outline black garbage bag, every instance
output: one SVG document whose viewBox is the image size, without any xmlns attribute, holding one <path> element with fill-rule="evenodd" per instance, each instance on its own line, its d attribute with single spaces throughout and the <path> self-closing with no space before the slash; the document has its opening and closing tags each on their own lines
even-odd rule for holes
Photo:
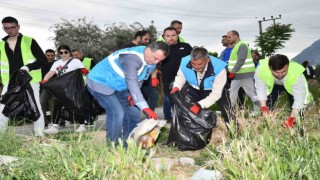
<svg viewBox="0 0 320 180">
<path fill-rule="evenodd" d="M 43 84 L 42 83 L 42 87 L 55 97 L 55 100 L 59 101 L 68 111 L 76 114 L 80 116 L 83 116 L 87 114 L 89 109 L 90 101 L 87 89 L 86 89 L 82 74 L 79 68 L 78 70 L 71 71 L 60 76 L 49 80 L 49 81 Z"/>
<path fill-rule="evenodd" d="M 178 147 L 178 149 L 183 151 L 186 150 L 198 150 L 204 148 L 209 142 L 210 136 L 211 138 L 212 128 L 216 127 L 216 115 L 212 111 L 208 110 L 203 110 L 197 115 L 193 114 L 189 109 L 192 105 L 191 99 L 189 95 L 180 91 L 172 95 L 172 99 L 174 108 L 173 113 L 173 122 L 172 122 L 168 139 L 167 144 L 171 144 Z"/>
<path fill-rule="evenodd" d="M 29 120 L 33 121 L 37 121 L 38 120 L 40 116 L 40 112 L 37 106 L 33 90 L 29 82 L 33 79 L 32 78 L 27 71 L 23 70 L 18 70 L 11 75 L 8 86 L 7 92 L 3 95 L 1 99 L 1 103 L 5 105 L 3 110 L 2 112 L 5 116 L 10 118 L 13 119 L 13 118 Z"/>
</svg>

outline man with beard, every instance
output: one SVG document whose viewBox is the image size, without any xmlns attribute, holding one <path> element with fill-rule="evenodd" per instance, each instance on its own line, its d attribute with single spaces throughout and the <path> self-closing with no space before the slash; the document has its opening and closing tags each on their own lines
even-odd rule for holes
<svg viewBox="0 0 320 180">
<path fill-rule="evenodd" d="M 176 75 L 179 69 L 180 63 L 182 58 L 190 54 L 192 49 L 192 47 L 187 43 L 179 42 L 178 39 L 178 35 L 177 30 L 173 27 L 168 27 L 164 29 L 163 36 L 163 37 L 166 43 L 169 45 L 170 49 L 170 53 L 168 57 L 162 62 L 161 63 L 160 67 L 162 76 L 161 77 L 163 83 L 164 101 L 163 107 L 164 117 L 167 121 L 167 122 L 171 122 L 172 120 L 172 114 L 171 112 L 172 102 L 170 94 L 171 89 L 170 87 L 170 83 L 174 81 Z"/>
</svg>

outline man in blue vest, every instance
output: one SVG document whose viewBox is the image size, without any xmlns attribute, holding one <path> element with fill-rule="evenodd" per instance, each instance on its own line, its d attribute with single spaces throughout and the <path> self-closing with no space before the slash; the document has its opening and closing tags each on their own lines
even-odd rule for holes
<svg viewBox="0 0 320 180">
<path fill-rule="evenodd" d="M 2 21 L 3 29 L 9 36 L 4 37 L 0 43 L 0 51 L 1 71 L 1 75 L 2 81 L 5 86 L 8 84 L 9 78 L 11 74 L 20 69 L 28 71 L 33 78 L 31 83 L 40 113 L 40 118 L 34 122 L 34 131 L 36 136 L 42 136 L 44 127 L 44 118 L 39 100 L 39 83 L 37 83 L 41 81 L 41 72 L 40 68 L 47 62 L 46 57 L 42 50 L 38 44 L 33 38 L 19 34 L 20 26 L 17 20 L 13 17 L 7 16 Z M 1 113 L 0 114 L 0 132 L 6 129 L 8 122 L 8 118 Z M 2 112 L 4 105 L 0 105 L 0 111 Z M 4 87 L 3 95 L 7 88 Z"/>
<path fill-rule="evenodd" d="M 191 95 L 192 100 L 196 102 L 189 110 L 195 114 L 199 114 L 202 108 L 208 108 L 216 103 L 221 111 L 223 117 L 226 124 L 228 124 L 230 119 L 235 121 L 235 116 L 230 112 L 231 106 L 229 96 L 227 92 L 229 90 L 225 86 L 227 79 L 226 63 L 212 56 L 208 56 L 208 52 L 205 48 L 199 47 L 192 50 L 191 55 L 184 57 L 181 62 L 179 70 L 175 78 L 174 84 L 172 89 L 170 93 L 172 94 L 183 89 L 183 91 Z"/>
<path fill-rule="evenodd" d="M 140 121 L 140 113 L 139 109 L 143 111 L 147 116 L 149 118 L 157 119 L 156 113 L 150 109 L 141 92 L 140 89 L 143 80 L 147 80 L 150 74 L 157 64 L 169 55 L 169 46 L 163 42 L 155 42 L 145 46 L 139 46 L 123 49 L 116 51 L 101 61 L 92 69 L 88 75 L 87 84 L 88 90 L 105 110 L 107 115 L 106 122 L 107 141 L 112 141 L 117 143 L 120 139 L 126 139 L 131 131 Z"/>
<path fill-rule="evenodd" d="M 158 73 L 161 73 L 156 69 L 155 68 L 149 77 L 148 80 L 144 81 L 141 88 L 141 92 L 143 93 L 144 97 L 147 101 L 148 104 L 151 110 L 152 109 L 154 111 L 157 105 L 158 97 L 159 99 L 159 93 L 157 88 L 160 82 L 157 76 Z M 135 37 L 136 38 L 129 43 L 125 44 L 122 48 L 126 48 L 138 46 L 147 46 L 149 43 L 150 37 L 150 33 L 146 30 L 143 30 L 136 32 Z"/>
</svg>

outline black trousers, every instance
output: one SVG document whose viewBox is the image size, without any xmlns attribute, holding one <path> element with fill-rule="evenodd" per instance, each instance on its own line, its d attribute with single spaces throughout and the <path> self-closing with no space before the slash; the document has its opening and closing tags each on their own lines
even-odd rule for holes
<svg viewBox="0 0 320 180">
<path fill-rule="evenodd" d="M 56 100 L 54 102 L 54 106 L 52 118 L 53 120 L 53 124 L 59 124 L 59 122 L 61 118 L 61 113 L 63 105 Z M 84 124 L 84 119 L 85 119 L 84 117 L 71 112 L 70 111 L 70 115 L 72 119 L 72 120 L 78 122 L 80 124 Z"/>
<path fill-rule="evenodd" d="M 268 98 L 267 101 L 267 105 L 270 110 L 273 110 L 275 106 L 276 100 L 277 102 L 278 97 L 281 92 L 285 91 L 288 96 L 289 101 L 290 105 L 291 108 L 294 102 L 294 100 L 293 96 L 286 91 L 283 85 L 277 85 L 275 84 L 271 93 L 267 98 Z"/>
</svg>

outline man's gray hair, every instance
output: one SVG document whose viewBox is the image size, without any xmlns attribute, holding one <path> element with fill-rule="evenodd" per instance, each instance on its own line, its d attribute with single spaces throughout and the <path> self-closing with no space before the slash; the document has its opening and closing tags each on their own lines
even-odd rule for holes
<svg viewBox="0 0 320 180">
<path fill-rule="evenodd" d="M 197 60 L 203 58 L 208 58 L 209 56 L 208 57 L 208 53 L 207 49 L 206 49 L 202 47 L 198 47 L 194 48 L 191 52 L 191 57 L 193 60 Z"/>
<path fill-rule="evenodd" d="M 163 52 L 164 56 L 167 57 L 169 55 L 170 51 L 169 45 L 164 42 L 160 41 L 156 41 L 152 43 L 147 46 L 148 47 L 150 48 L 152 52 L 154 52 L 158 50 L 164 51 Z"/>
</svg>

